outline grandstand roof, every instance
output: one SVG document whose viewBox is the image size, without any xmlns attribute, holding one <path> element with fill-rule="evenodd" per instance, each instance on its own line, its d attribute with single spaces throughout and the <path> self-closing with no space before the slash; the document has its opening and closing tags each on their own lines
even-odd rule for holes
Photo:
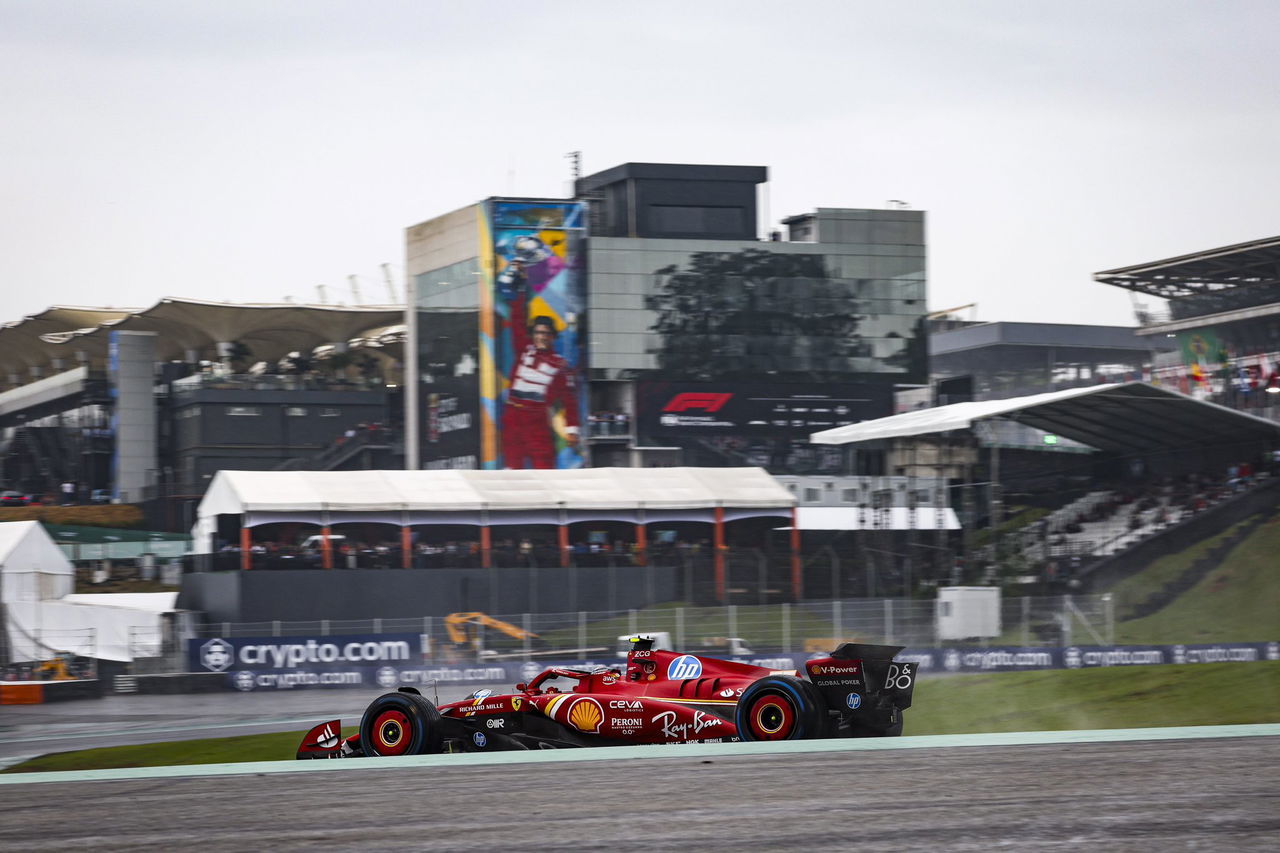
<svg viewBox="0 0 1280 853">
<path fill-rule="evenodd" d="M 0 379 L 12 373 L 26 377 L 29 368 L 49 365 L 54 358 L 71 362 L 79 352 L 91 362 L 101 364 L 105 359 L 111 330 L 149 331 L 157 333 L 157 357 L 161 360 L 181 360 L 192 349 L 208 360 L 217 360 L 216 343 L 236 341 L 249 347 L 254 360 L 278 360 L 293 351 L 306 351 L 323 344 L 380 339 L 385 342 L 389 328 L 403 321 L 403 305 L 346 306 L 284 303 L 241 304 L 168 297 L 145 309 L 56 306 L 0 327 Z"/>
<path fill-rule="evenodd" d="M 1162 298 L 1172 298 L 1217 292 L 1226 289 L 1280 284 L 1280 236 L 1197 252 L 1163 260 L 1148 262 L 1095 273 L 1093 280 Z"/>
<path fill-rule="evenodd" d="M 818 432 L 809 436 L 812 444 L 844 444 L 972 429 L 977 422 L 996 419 L 1020 423 L 1077 441 L 1100 450 L 1125 453 L 1199 449 L 1204 447 L 1258 441 L 1280 442 L 1280 424 L 1142 382 L 1135 382 L 1070 389 L 1002 400 L 960 403 L 915 411 Z"/>
</svg>

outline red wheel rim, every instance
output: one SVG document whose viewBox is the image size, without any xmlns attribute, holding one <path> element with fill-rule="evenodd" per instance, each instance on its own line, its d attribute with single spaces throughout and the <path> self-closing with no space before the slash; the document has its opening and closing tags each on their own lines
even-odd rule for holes
<svg viewBox="0 0 1280 853">
<path fill-rule="evenodd" d="M 757 699 L 750 708 L 748 722 L 753 738 L 757 740 L 779 740 L 788 738 L 796 723 L 796 714 L 790 703 L 780 696 L 772 694 L 767 694 Z"/>
<path fill-rule="evenodd" d="M 385 710 L 375 719 L 371 732 L 375 750 L 377 754 L 385 756 L 403 755 L 407 752 L 411 739 L 411 725 L 406 715 L 398 710 Z"/>
</svg>

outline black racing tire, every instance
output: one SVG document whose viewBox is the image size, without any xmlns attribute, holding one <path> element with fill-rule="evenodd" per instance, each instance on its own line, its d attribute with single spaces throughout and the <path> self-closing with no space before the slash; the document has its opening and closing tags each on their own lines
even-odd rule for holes
<svg viewBox="0 0 1280 853">
<path fill-rule="evenodd" d="M 443 742 L 440 726 L 441 716 L 434 704 L 422 696 L 412 693 L 395 692 L 386 694 L 374 700 L 366 709 L 360 722 L 360 743 L 365 756 L 393 756 L 441 753 Z"/>
<path fill-rule="evenodd" d="M 745 689 L 736 706 L 734 720 L 740 740 L 747 742 L 820 738 L 827 735 L 827 714 L 825 704 L 820 694 L 812 684 L 792 676 L 772 675 L 757 680 Z"/>
</svg>

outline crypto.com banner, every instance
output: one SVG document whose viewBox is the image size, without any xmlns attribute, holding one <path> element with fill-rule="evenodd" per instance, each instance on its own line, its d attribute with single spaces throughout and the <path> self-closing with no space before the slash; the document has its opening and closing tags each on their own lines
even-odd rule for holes
<svg viewBox="0 0 1280 853">
<path fill-rule="evenodd" d="M 420 651 L 424 639 L 415 633 L 332 637 L 273 637 L 188 640 L 192 672 L 225 672 L 229 687 L 244 691 L 320 687 L 358 687 L 388 690 L 403 686 L 432 687 L 438 685 L 512 685 L 528 681 L 544 669 L 554 667 L 589 670 L 598 667 L 623 667 L 626 661 L 611 658 L 449 663 L 428 660 Z M 894 657 L 896 661 L 917 663 L 919 674 L 1071 669 L 1280 660 L 1280 642 L 1249 643 L 1044 647 L 907 648 Z M 779 653 L 775 655 L 731 658 L 738 661 L 773 670 L 803 669 L 806 661 L 826 654 Z"/>
</svg>

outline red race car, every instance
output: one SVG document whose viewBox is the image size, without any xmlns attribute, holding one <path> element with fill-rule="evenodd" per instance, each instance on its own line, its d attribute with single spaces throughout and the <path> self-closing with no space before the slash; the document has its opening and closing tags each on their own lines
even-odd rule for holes
<svg viewBox="0 0 1280 853">
<path fill-rule="evenodd" d="M 375 699 L 364 712 L 358 733 L 343 739 L 338 719 L 310 729 L 296 753 L 299 759 L 410 755 L 438 753 L 697 742 L 758 741 L 814 738 L 896 736 L 902 733 L 902 712 L 911 705 L 917 664 L 892 660 L 903 647 L 848 643 L 824 657 L 805 662 L 806 678 L 796 671 L 781 672 L 746 664 L 652 648 L 652 638 L 634 638 L 624 670 L 600 668 L 590 671 L 552 667 L 506 695 L 481 689 L 465 699 L 438 707 L 409 686 Z"/>
</svg>

